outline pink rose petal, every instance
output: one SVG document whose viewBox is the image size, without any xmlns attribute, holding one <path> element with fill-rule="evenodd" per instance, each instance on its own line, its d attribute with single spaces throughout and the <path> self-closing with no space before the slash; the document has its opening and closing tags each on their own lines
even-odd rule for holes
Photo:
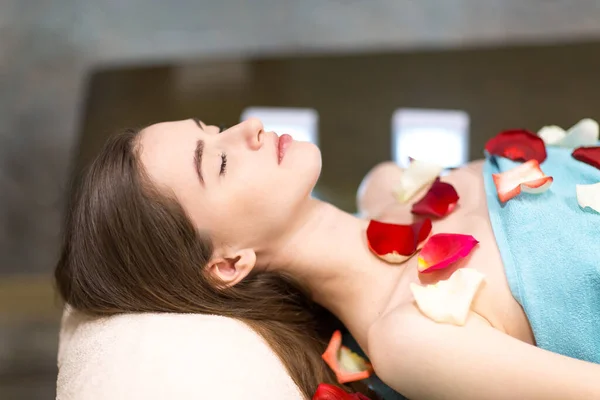
<svg viewBox="0 0 600 400">
<path fill-rule="evenodd" d="M 473 236 L 460 234 L 435 234 L 426 242 L 421 251 L 418 258 L 418 270 L 423 273 L 427 273 L 436 270 L 444 269 L 465 257 L 471 252 L 478 242 Z"/>
</svg>

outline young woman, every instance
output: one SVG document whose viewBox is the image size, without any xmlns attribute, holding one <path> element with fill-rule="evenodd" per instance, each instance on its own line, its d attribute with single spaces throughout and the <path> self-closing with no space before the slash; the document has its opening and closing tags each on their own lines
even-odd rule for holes
<svg viewBox="0 0 600 400">
<path fill-rule="evenodd" d="M 445 177 L 461 195 L 460 207 L 448 217 L 434 223 L 434 230 L 473 235 L 480 242 L 467 264 L 485 275 L 486 282 L 474 300 L 465 326 L 436 323 L 419 312 L 408 285 L 425 282 L 417 270 L 416 257 L 399 266 L 386 263 L 369 252 L 365 234 L 368 222 L 310 197 L 321 168 L 320 151 L 312 144 L 294 141 L 288 136 L 264 131 L 260 120 L 250 119 L 222 132 L 195 119 L 155 124 L 138 132 L 127 132 L 111 139 L 89 170 L 71 207 L 62 254 L 56 270 L 57 285 L 65 301 L 77 309 L 96 314 L 155 311 L 212 313 L 242 319 L 263 336 L 275 350 L 304 394 L 310 398 L 318 383 L 334 381 L 321 360 L 322 343 L 317 337 L 313 307 L 298 288 L 305 288 L 309 297 L 339 318 L 368 355 L 379 378 L 408 398 L 504 399 L 509 398 L 531 399 L 600 398 L 600 366 L 537 348 L 527 315 L 512 295 L 488 216 L 480 162 L 471 163 Z M 384 164 L 370 173 L 361 188 L 359 204 L 364 214 L 388 222 L 411 223 L 410 207 L 397 204 L 390 195 L 391 187 L 403 172 L 392 164 Z M 428 275 L 428 283 L 448 277 L 449 272 Z"/>
</svg>

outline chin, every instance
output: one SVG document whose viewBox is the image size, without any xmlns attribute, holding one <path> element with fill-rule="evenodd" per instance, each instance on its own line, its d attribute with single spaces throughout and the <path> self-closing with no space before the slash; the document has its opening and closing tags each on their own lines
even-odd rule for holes
<svg viewBox="0 0 600 400">
<path fill-rule="evenodd" d="M 297 147 L 293 154 L 288 154 L 294 158 L 291 163 L 293 166 L 294 179 L 304 190 L 307 196 L 309 196 L 318 180 L 321 172 L 322 162 L 320 149 L 314 144 L 307 142 L 297 142 Z"/>
<path fill-rule="evenodd" d="M 307 142 L 302 144 L 307 146 L 304 152 L 303 157 L 307 175 L 314 177 L 313 187 L 320 175 L 322 166 L 322 158 L 320 149 L 316 145 Z"/>
</svg>

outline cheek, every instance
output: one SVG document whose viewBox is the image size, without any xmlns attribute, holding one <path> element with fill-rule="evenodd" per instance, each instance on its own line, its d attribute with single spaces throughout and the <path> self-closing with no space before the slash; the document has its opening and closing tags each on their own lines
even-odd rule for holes
<svg viewBox="0 0 600 400">
<path fill-rule="evenodd" d="M 296 202 L 293 197 L 293 193 L 290 189 L 294 188 L 295 183 L 283 174 L 277 173 L 263 174 L 248 178 L 239 184 L 230 194 L 227 202 L 229 211 L 224 211 L 238 220 L 234 223 L 237 227 L 248 229 L 265 231 L 269 226 L 277 226 L 287 219 L 291 208 Z"/>
<path fill-rule="evenodd" d="M 279 235 L 285 230 L 289 219 L 289 212 L 284 211 L 280 201 L 275 196 L 266 194 L 259 186 L 254 190 L 249 190 L 244 193 L 240 192 L 230 193 L 230 197 L 222 201 L 219 205 L 214 207 L 214 214 L 211 218 L 211 224 L 214 228 L 211 232 L 215 239 L 225 243 L 254 247 L 263 245 Z"/>
<path fill-rule="evenodd" d="M 245 168 L 233 169 L 220 189 L 211 199 L 214 224 L 226 240 L 235 241 L 246 239 L 251 236 L 259 240 L 266 240 L 281 233 L 297 213 L 299 208 L 309 197 L 320 173 L 321 162 L 319 149 L 310 144 L 300 144 L 291 156 L 288 163 L 279 167 L 272 163 L 263 163 L 261 159 L 248 161 Z"/>
</svg>

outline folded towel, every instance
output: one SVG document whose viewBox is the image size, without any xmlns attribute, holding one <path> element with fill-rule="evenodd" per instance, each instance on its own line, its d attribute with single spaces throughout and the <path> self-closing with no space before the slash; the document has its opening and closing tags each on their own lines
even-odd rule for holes
<svg viewBox="0 0 600 400">
<path fill-rule="evenodd" d="M 522 194 L 504 204 L 498 200 L 492 174 L 506 171 L 520 164 L 502 157 L 488 156 L 484 165 L 484 179 L 491 222 L 513 296 L 523 307 L 528 317 L 538 346 L 551 351 L 579 359 L 600 363 L 600 214 L 581 209 L 576 198 L 576 184 L 590 184 L 600 182 L 600 170 L 576 160 L 571 155 L 572 149 L 548 147 L 548 157 L 541 165 L 542 171 L 555 179 L 547 192 L 540 194 Z"/>
<path fill-rule="evenodd" d="M 58 360 L 57 400 L 121 400 L 185 399 L 268 400 L 300 400 L 304 398 L 278 358 L 262 338 L 244 324 L 234 319 L 208 315 L 188 314 L 130 314 L 101 318 L 88 318 L 66 306 L 61 327 Z"/>
</svg>

